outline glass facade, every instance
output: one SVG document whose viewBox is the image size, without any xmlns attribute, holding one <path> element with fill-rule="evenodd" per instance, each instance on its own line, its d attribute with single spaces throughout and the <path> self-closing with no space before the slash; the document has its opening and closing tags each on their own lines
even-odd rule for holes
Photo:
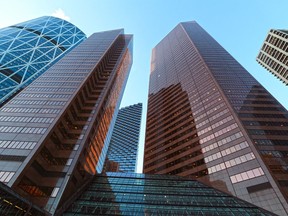
<svg viewBox="0 0 288 216">
<path fill-rule="evenodd" d="M 0 29 L 0 106 L 29 84 L 36 78 L 44 72 L 62 57 L 66 53 L 86 38 L 85 34 L 82 31 L 72 24 L 64 20 L 55 17 L 45 16 L 4 28 Z"/>
<path fill-rule="evenodd" d="M 278 78 L 284 83 L 288 86 L 288 53 L 287 55 L 288 49 L 288 31 L 286 30 L 281 30 L 271 29 L 268 33 L 267 37 L 266 38 L 256 59 L 258 63 L 264 67 Z"/>
<path fill-rule="evenodd" d="M 10 188 L 4 184 L 0 182 L 0 213 L 1 215 L 12 216 L 16 216 L 14 215 L 21 216 L 31 215 L 38 216 L 46 216 L 50 214 L 37 206 L 34 205 L 29 201 L 20 196 L 16 193 Z"/>
<path fill-rule="evenodd" d="M 142 108 L 142 103 L 137 104 L 133 105 L 120 109 L 117 116 L 115 125 L 113 131 L 111 140 L 109 146 L 107 156 L 107 160 L 105 166 L 107 171 L 133 172 L 137 171 L 136 170 L 137 158 L 137 154 L 139 142 L 139 137 L 141 120 Z"/>
<path fill-rule="evenodd" d="M 196 178 L 219 189 L 280 215 L 287 215 L 288 210 L 287 199 L 287 186 L 286 181 L 288 173 L 285 172 L 285 168 L 288 164 L 286 155 L 288 138 L 288 112 L 219 44 L 195 22 L 187 22 L 177 25 L 152 51 L 145 147 L 144 154 L 144 172 L 148 174 L 169 174 Z"/>
<path fill-rule="evenodd" d="M 72 215 L 226 215 L 232 216 L 247 215 L 254 216 L 275 215 L 260 208 L 232 196 L 219 191 L 205 185 L 195 180 L 175 176 L 142 174 L 130 173 L 109 173 L 95 176 L 89 185 L 83 188 L 77 200 L 72 203 L 63 215 L 67 216 Z"/>
<path fill-rule="evenodd" d="M 20 93 L 7 103 L 0 110 L 0 181 L 11 187 L 23 197 L 29 197 L 29 200 L 53 214 L 63 201 L 69 198 L 74 192 L 97 172 L 101 172 L 106 154 L 102 155 L 102 151 L 108 143 L 109 130 L 114 114 L 118 109 L 132 63 L 132 35 L 125 35 L 121 29 L 105 32 L 95 33 L 72 50 Z"/>
</svg>

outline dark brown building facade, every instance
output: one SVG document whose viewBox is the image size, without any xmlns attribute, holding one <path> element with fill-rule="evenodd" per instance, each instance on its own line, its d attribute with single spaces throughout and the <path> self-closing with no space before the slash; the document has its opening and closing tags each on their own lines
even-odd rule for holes
<svg viewBox="0 0 288 216">
<path fill-rule="evenodd" d="M 0 148 L 1 152 L 0 161 L 0 181 L 11 187 L 21 195 L 53 214 L 61 203 L 71 196 L 73 192 L 94 175 L 101 172 L 105 157 L 105 149 L 107 150 L 109 132 L 114 113 L 118 108 L 132 63 L 132 35 L 126 35 L 121 29 L 106 32 L 96 33 L 91 36 L 74 49 L 44 74 L 3 107 L 0 110 Z"/>
<path fill-rule="evenodd" d="M 144 173 L 157 174 L 167 174 L 185 176 L 198 179 L 247 201 L 280 215 L 287 215 L 288 209 L 287 201 L 288 177 L 288 111 L 260 84 L 222 47 L 204 30 L 195 22 L 185 22 L 178 25 L 153 49 L 152 53 L 145 146 L 144 155 Z"/>
</svg>

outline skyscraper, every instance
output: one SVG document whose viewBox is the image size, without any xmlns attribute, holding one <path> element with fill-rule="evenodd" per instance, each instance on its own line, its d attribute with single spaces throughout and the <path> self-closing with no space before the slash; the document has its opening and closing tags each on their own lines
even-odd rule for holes
<svg viewBox="0 0 288 216">
<path fill-rule="evenodd" d="M 142 108 L 142 102 L 137 104 L 126 107 L 120 109 L 116 119 L 116 122 L 113 131 L 107 154 L 107 160 L 106 165 L 107 171 L 136 172 L 137 156 L 139 141 L 139 137 L 141 120 Z M 113 165 L 114 169 L 111 167 Z"/>
<path fill-rule="evenodd" d="M 0 29 L 0 107 L 6 101 L 29 84 L 33 80 L 44 72 L 74 47 L 84 40 L 86 37 L 82 31 L 72 24 L 64 20 L 55 17 L 45 16 L 8 27 Z"/>
<path fill-rule="evenodd" d="M 75 192 L 77 188 L 97 173 L 101 173 L 106 154 L 106 150 L 110 140 L 109 135 L 113 128 L 113 121 L 114 112 L 118 110 L 119 105 L 132 63 L 132 35 L 124 35 L 124 31 L 121 29 L 94 34 L 75 48 L 0 109 L 0 148 L 1 152 L 0 161 L 0 181 L 6 184 L 24 197 L 53 214 L 62 203 Z"/>
<path fill-rule="evenodd" d="M 288 85 L 288 56 L 287 51 L 288 53 L 288 30 L 281 30 L 271 29 L 268 33 L 267 37 L 266 38 L 256 59 L 258 63 L 264 67 L 282 81 L 287 85 Z"/>
<path fill-rule="evenodd" d="M 288 111 L 260 84 L 222 47 L 204 30 L 195 22 L 184 22 L 175 27 L 152 51 L 146 134 L 144 161 L 144 173 L 151 174 L 167 174 L 191 177 L 210 184 L 233 195 L 280 215 L 287 215 L 288 211 L 287 199 L 288 191 L 288 165 L 287 160 L 288 144 Z"/>
</svg>

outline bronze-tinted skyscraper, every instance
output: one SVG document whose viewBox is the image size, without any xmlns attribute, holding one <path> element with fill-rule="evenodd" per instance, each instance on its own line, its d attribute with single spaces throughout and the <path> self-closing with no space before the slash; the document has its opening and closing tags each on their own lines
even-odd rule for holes
<svg viewBox="0 0 288 216">
<path fill-rule="evenodd" d="M 204 30 L 195 22 L 185 22 L 178 25 L 154 48 L 152 52 L 147 121 L 144 163 L 144 173 L 189 176 L 201 180 L 238 197 L 280 215 L 287 215 L 288 175 L 288 113 L 278 101 L 260 84 L 222 47 Z"/>
<path fill-rule="evenodd" d="M 24 197 L 53 214 L 59 206 L 87 180 L 97 172 L 101 172 L 105 158 L 111 127 L 112 118 L 114 113 L 118 108 L 128 76 L 132 62 L 132 36 L 124 34 L 123 30 L 115 30 L 106 32 L 95 33 L 70 52 L 62 59 L 4 106 L 0 110 L 0 181 L 5 183 Z"/>
</svg>

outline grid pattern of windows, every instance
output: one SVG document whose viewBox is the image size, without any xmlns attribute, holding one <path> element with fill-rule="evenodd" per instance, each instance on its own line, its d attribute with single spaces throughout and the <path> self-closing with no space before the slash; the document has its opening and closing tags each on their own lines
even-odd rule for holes
<svg viewBox="0 0 288 216">
<path fill-rule="evenodd" d="M 235 134 L 234 134 L 231 136 L 225 138 L 219 141 L 217 142 L 219 143 L 214 143 L 203 148 L 202 147 L 202 152 L 204 153 L 208 151 L 212 150 L 218 147 L 219 146 L 223 145 L 239 138 L 243 136 L 244 135 L 240 132 L 239 132 Z"/>
<path fill-rule="evenodd" d="M 5 126 L 0 126 L 0 133 L 22 133 L 26 134 L 24 133 L 31 134 L 44 134 L 47 129 L 48 128 L 43 128 L 27 127 L 21 127 Z"/>
<path fill-rule="evenodd" d="M 0 182 L 6 183 L 10 181 L 10 180 L 13 176 L 15 173 L 16 172 L 6 172 L 0 171 Z"/>
<path fill-rule="evenodd" d="M 33 117 L 24 117 L 8 116 L 0 116 L 0 121 L 3 122 L 21 122 L 25 123 L 29 122 L 34 123 L 52 123 L 54 119 L 55 118 L 49 118 Z"/>
<path fill-rule="evenodd" d="M 190 169 L 191 165 L 189 164 L 179 167 L 180 164 L 187 160 L 195 167 L 203 165 L 203 160 L 198 161 L 201 154 L 199 151 L 199 139 L 197 133 L 193 116 L 190 107 L 187 93 L 183 91 L 180 85 L 173 85 L 171 86 L 160 90 L 159 93 L 150 95 L 149 98 L 146 133 L 146 137 L 144 161 L 144 173 L 157 173 L 161 174 L 172 173 L 184 176 L 187 175 L 186 171 Z M 194 152 L 198 149 L 197 153 Z"/>
<path fill-rule="evenodd" d="M 222 152 L 217 152 L 217 153 L 204 158 L 206 163 L 207 163 L 211 161 L 215 160 L 219 158 L 233 153 L 237 151 L 239 151 L 243 149 L 248 147 L 249 146 L 247 142 L 245 142 L 247 141 L 243 142 L 234 146 L 233 146 L 221 151 Z M 203 148 L 202 151 L 203 153 Z"/>
<path fill-rule="evenodd" d="M 142 112 L 142 103 L 137 104 L 122 108 L 119 110 L 113 131 L 106 158 L 110 161 L 106 161 L 105 167 L 106 171 L 113 171 L 132 172 L 136 172 L 136 163 L 139 141 L 139 137 Z"/>
<path fill-rule="evenodd" d="M 55 114 L 60 112 L 62 110 L 58 109 L 50 109 L 46 108 L 46 109 L 41 108 L 43 109 L 37 108 L 39 109 L 35 108 L 6 108 L 5 107 L 0 110 L 2 112 L 10 112 L 14 113 L 12 112 L 19 113 L 48 113 L 52 114 L 51 113 Z"/>
<path fill-rule="evenodd" d="M 249 179 L 264 175 L 264 174 L 263 170 L 259 167 L 259 168 L 254 169 L 240 173 L 236 175 L 230 176 L 231 180 L 233 183 L 237 183 Z"/>
<path fill-rule="evenodd" d="M 152 51 L 146 134 L 144 157 L 144 173 L 151 174 L 172 174 L 200 178 L 219 188 L 276 213 L 285 216 L 288 212 L 288 204 L 284 199 L 288 200 L 288 187 L 279 182 L 288 176 L 284 169 L 288 166 L 285 154 L 288 150 L 283 144 L 288 141 L 287 127 L 288 113 L 225 49 L 194 21 L 179 23 Z M 247 170 L 248 165 L 250 170 L 260 166 L 264 174 L 257 178 L 258 184 L 270 182 L 272 187 L 259 190 L 255 196 L 253 189 L 249 191 L 245 188 L 254 187 L 256 181 L 252 178 L 240 182 L 231 181 L 230 177 Z M 272 205 L 268 200 L 274 200 Z M 258 198 L 263 195 L 263 200 Z"/>
<path fill-rule="evenodd" d="M 47 105 L 58 106 L 62 106 L 67 102 L 65 101 L 55 101 L 39 100 L 14 100 L 10 102 L 10 104 L 23 105 Z"/>
<path fill-rule="evenodd" d="M 19 95 L 24 98 L 50 98 L 53 94 L 53 98 L 69 98 L 70 96 L 70 94 L 62 94 L 50 93 L 52 94 L 45 93 L 39 94 L 41 93 L 34 93 L 36 94 L 28 93 L 20 93 Z"/>
<path fill-rule="evenodd" d="M 267 37 L 266 38 L 256 59 L 258 63 L 264 67 L 287 85 L 288 85 L 288 54 L 287 56 L 288 48 L 288 32 L 284 30 L 279 30 L 271 29 L 268 33 Z"/>
<path fill-rule="evenodd" d="M 254 159 L 255 157 L 253 153 L 248 153 L 248 154 L 240 156 L 241 157 L 236 157 L 231 160 L 226 161 L 225 163 L 221 163 L 214 166 L 209 167 L 208 170 L 209 174 L 223 170 L 237 165 Z M 222 154 L 218 153 L 214 156 L 217 157 L 214 159 L 220 158 Z"/>
<path fill-rule="evenodd" d="M 8 148 L 17 149 L 33 149 L 36 145 L 37 143 L 36 142 L 22 141 L 15 141 L 1 140 L 0 143 L 0 148 L 10 149 Z"/>
<path fill-rule="evenodd" d="M 71 51 L 63 58 L 31 84 L 0 109 L 0 130 L 2 141 L 0 149 L 5 156 L 0 157 L 1 168 L 6 172 L 16 172 L 7 183 L 23 196 L 27 196 L 32 202 L 46 209 L 53 214 L 63 196 L 68 197 L 74 193 L 90 176 L 102 170 L 110 138 L 109 129 L 113 124 L 113 113 L 118 110 L 132 62 L 132 35 L 125 35 L 121 29 L 105 32 L 95 33 Z M 66 85 L 75 78 L 78 82 L 72 81 L 73 85 Z M 44 88 L 40 87 L 43 82 L 47 84 Z M 58 191 L 67 191 L 63 194 Z M 66 178 L 72 180 L 66 182 Z M 68 70 L 70 75 L 66 76 Z M 50 87 L 49 83 L 54 83 Z"/>
<path fill-rule="evenodd" d="M 185 22 L 184 27 L 212 74 L 215 80 L 221 88 L 226 98 L 232 106 L 234 114 L 243 124 L 239 125 L 239 128 L 243 134 L 249 146 L 242 151 L 246 153 L 250 147 L 257 159 L 249 162 L 251 168 L 255 167 L 259 167 L 260 164 L 257 165 L 257 160 L 262 161 L 261 165 L 265 176 L 260 179 L 269 178 L 265 181 L 275 182 L 272 180 L 281 181 L 288 174 L 276 175 L 272 172 L 265 172 L 266 169 L 273 170 L 277 165 L 280 171 L 283 165 L 287 165 L 287 161 L 284 156 L 281 158 L 262 154 L 262 150 L 266 150 L 264 146 L 253 145 L 254 139 L 270 139 L 279 138 L 288 141 L 287 130 L 282 122 L 288 121 L 288 111 L 280 104 L 239 64 L 211 37 L 196 25 L 189 25 Z M 288 206 L 286 201 L 273 205 L 271 205 L 266 202 L 262 202 L 256 198 L 258 196 L 253 196 L 254 201 L 267 209 L 271 209 L 278 214 L 287 214 L 288 210 Z M 281 191 L 276 193 L 280 200 L 288 199 L 286 187 L 274 188 L 274 191 Z M 246 187 L 249 180 L 238 184 L 237 188 Z M 273 44 L 281 43 L 279 38 L 279 40 L 271 39 Z M 267 119 L 274 123 L 263 124 Z M 267 196 L 265 199 L 274 199 Z M 237 140 L 243 142 L 243 138 Z M 263 196 L 266 193 L 263 188 Z M 233 144 L 237 144 L 236 139 Z M 238 85 L 241 81 L 242 85 Z M 262 157 L 257 156 L 260 154 Z M 248 126 L 247 122 L 250 122 Z M 270 196 L 272 196 L 270 191 Z"/>
<path fill-rule="evenodd" d="M 219 215 L 257 215 L 262 216 L 275 215 L 260 208 L 207 186 L 197 181 L 175 176 L 139 174 L 111 173 L 107 173 L 107 175 L 96 175 L 87 187 L 83 187 L 81 193 L 78 193 L 79 197 L 71 203 L 69 208 L 64 212 L 63 216 L 74 215 L 128 215 Z"/>
</svg>

